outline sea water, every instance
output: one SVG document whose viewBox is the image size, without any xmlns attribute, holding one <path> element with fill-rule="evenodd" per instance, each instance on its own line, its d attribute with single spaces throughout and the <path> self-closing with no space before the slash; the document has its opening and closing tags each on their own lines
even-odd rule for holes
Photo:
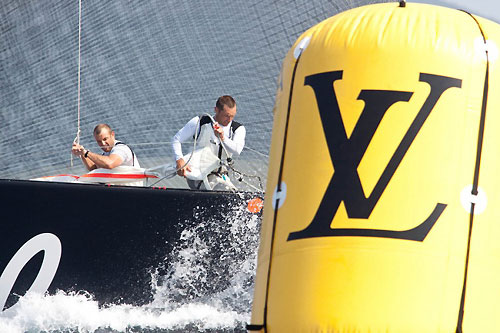
<svg viewBox="0 0 500 333">
<path fill-rule="evenodd" d="M 238 206 L 231 209 L 231 213 L 219 221 L 211 219 L 199 221 L 203 207 L 194 212 L 193 218 L 197 223 L 187 223 L 173 251 L 165 254 L 164 264 L 152 269 L 151 280 L 154 296 L 153 301 L 143 306 L 134 306 L 126 304 L 110 304 L 102 306 L 85 291 L 67 293 L 62 291 L 49 295 L 34 294 L 23 297 L 13 306 L 0 314 L 0 333 L 40 332 L 79 332 L 111 333 L 126 332 L 243 332 L 246 324 L 250 319 L 250 315 L 260 227 L 260 216 L 248 214 L 245 207 Z"/>
</svg>

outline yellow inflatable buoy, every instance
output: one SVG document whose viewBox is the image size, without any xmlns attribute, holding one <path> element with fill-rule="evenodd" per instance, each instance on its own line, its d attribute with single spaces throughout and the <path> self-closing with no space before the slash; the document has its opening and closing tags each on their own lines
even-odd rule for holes
<svg viewBox="0 0 500 333">
<path fill-rule="evenodd" d="M 500 41 L 500 25 L 462 11 L 429 5 L 401 2 L 370 5 L 343 12 L 309 29 L 298 39 L 285 58 L 277 94 L 265 205 L 251 322 L 247 327 L 248 331 L 287 332 L 500 332 L 500 209 L 496 208 L 500 200 L 500 71 L 497 60 Z"/>
</svg>

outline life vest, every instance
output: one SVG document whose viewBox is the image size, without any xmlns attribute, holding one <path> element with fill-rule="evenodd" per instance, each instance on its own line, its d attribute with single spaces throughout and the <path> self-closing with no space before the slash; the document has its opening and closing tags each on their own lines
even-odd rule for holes
<svg viewBox="0 0 500 333">
<path fill-rule="evenodd" d="M 204 145 L 215 144 L 214 150 L 214 154 L 216 154 L 220 160 L 232 156 L 222 156 L 226 154 L 225 153 L 221 144 L 216 141 L 213 141 L 213 138 L 215 138 L 215 134 L 213 134 L 212 122 L 210 117 L 206 115 L 201 117 L 200 122 L 198 135 L 199 143 L 200 145 Z M 236 130 L 241 126 L 241 123 L 232 120 L 230 127 L 229 135 L 229 139 L 232 139 Z M 219 173 L 221 170 L 219 167 Z"/>
</svg>

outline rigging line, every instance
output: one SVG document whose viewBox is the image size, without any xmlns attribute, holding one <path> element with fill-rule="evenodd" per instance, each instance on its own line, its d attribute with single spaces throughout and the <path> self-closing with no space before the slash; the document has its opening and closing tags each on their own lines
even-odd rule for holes
<svg viewBox="0 0 500 333">
<path fill-rule="evenodd" d="M 258 151 L 252 148 L 245 146 L 243 149 L 245 150 L 246 149 L 251 151 L 257 154 L 267 158 L 269 157 L 269 155 Z"/>
<path fill-rule="evenodd" d="M 259 192 L 264 192 L 264 189 L 262 185 L 262 181 L 260 176 L 256 175 L 250 175 L 237 170 L 233 167 L 229 165 L 226 165 L 228 169 L 232 171 L 234 175 L 235 176 L 236 176 L 238 181 L 242 182 L 255 190 Z M 254 178 L 256 178 L 259 182 L 260 189 L 245 181 L 243 177 Z"/>
<path fill-rule="evenodd" d="M 151 142 L 133 143 L 129 143 L 128 141 L 127 145 L 136 147 L 156 145 L 167 144 L 171 145 L 174 141 L 157 141 L 155 142 Z M 248 150 L 267 158 L 270 156 L 255 149 L 251 148 L 246 145 L 243 148 L 243 150 Z M 182 143 L 189 144 L 193 143 L 193 141 L 186 141 Z"/>
<path fill-rule="evenodd" d="M 149 142 L 135 143 L 131 143 L 127 142 L 127 145 L 137 147 L 141 146 L 145 146 L 160 145 L 167 144 L 171 145 L 173 142 L 174 141 L 158 141 L 154 142 Z M 192 141 L 188 142 L 191 143 L 192 143 Z"/>
<path fill-rule="evenodd" d="M 79 143 L 81 129 L 80 131 L 80 103 L 81 97 L 80 99 L 81 89 L 81 26 L 82 18 L 81 20 L 82 14 L 82 2 L 83 1 L 79 0 L 79 21 L 78 42 L 78 75 L 77 96 L 77 114 L 78 112 L 77 121 L 77 143 Z"/>
<path fill-rule="evenodd" d="M 80 144 L 80 136 L 81 132 L 80 123 L 80 107 L 81 75 L 81 33 L 82 11 L 82 0 L 79 0 L 79 13 L 78 44 L 78 62 L 77 95 L 77 131 L 76 136 L 73 143 Z M 71 167 L 73 167 L 73 154 L 71 154 Z"/>
<path fill-rule="evenodd" d="M 164 176 L 154 183 L 148 186 L 151 187 L 162 181 L 162 180 L 171 178 L 175 176 L 179 170 L 183 169 L 184 167 L 188 165 L 193 156 L 192 152 L 188 159 L 180 168 L 176 166 L 176 170 L 172 173 Z M 195 129 L 195 133 L 193 147 L 193 153 L 196 149 L 196 148 L 199 132 L 201 125 L 200 126 L 201 118 L 203 116 L 200 116 L 197 122 Z"/>
</svg>

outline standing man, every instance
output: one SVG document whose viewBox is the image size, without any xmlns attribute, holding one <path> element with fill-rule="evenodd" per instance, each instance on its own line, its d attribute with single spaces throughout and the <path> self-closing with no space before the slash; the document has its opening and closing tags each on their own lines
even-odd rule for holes
<svg viewBox="0 0 500 333">
<path fill-rule="evenodd" d="M 94 137 L 97 143 L 104 152 L 105 153 L 99 154 L 86 149 L 81 145 L 73 142 L 72 152 L 75 156 L 79 156 L 87 169 L 91 171 L 97 168 L 113 169 L 118 166 L 131 166 L 140 168 L 137 158 L 131 148 L 125 144 L 115 139 L 115 132 L 106 124 L 98 124 L 94 129 Z"/>
<path fill-rule="evenodd" d="M 175 156 L 178 175 L 186 177 L 186 174 L 191 171 L 191 166 L 184 160 L 181 143 L 190 140 L 192 141 L 196 135 L 196 129 L 199 128 L 198 138 L 202 139 L 199 143 L 200 147 L 210 146 L 213 153 L 221 160 L 234 157 L 239 156 L 244 147 L 245 143 L 246 130 L 244 126 L 233 120 L 237 112 L 235 100 L 230 95 L 225 95 L 218 98 L 214 110 L 214 124 L 210 117 L 204 114 L 201 118 L 197 116 L 193 118 L 181 129 L 177 133 L 173 138 L 172 146 Z M 217 178 L 226 180 L 227 176 L 227 170 L 223 167 L 218 167 L 208 175 L 208 180 L 211 184 L 215 185 L 219 183 Z M 203 188 L 203 182 L 187 179 L 188 184 L 191 189 L 198 189 Z M 225 155 L 227 150 L 229 156 Z"/>
</svg>

